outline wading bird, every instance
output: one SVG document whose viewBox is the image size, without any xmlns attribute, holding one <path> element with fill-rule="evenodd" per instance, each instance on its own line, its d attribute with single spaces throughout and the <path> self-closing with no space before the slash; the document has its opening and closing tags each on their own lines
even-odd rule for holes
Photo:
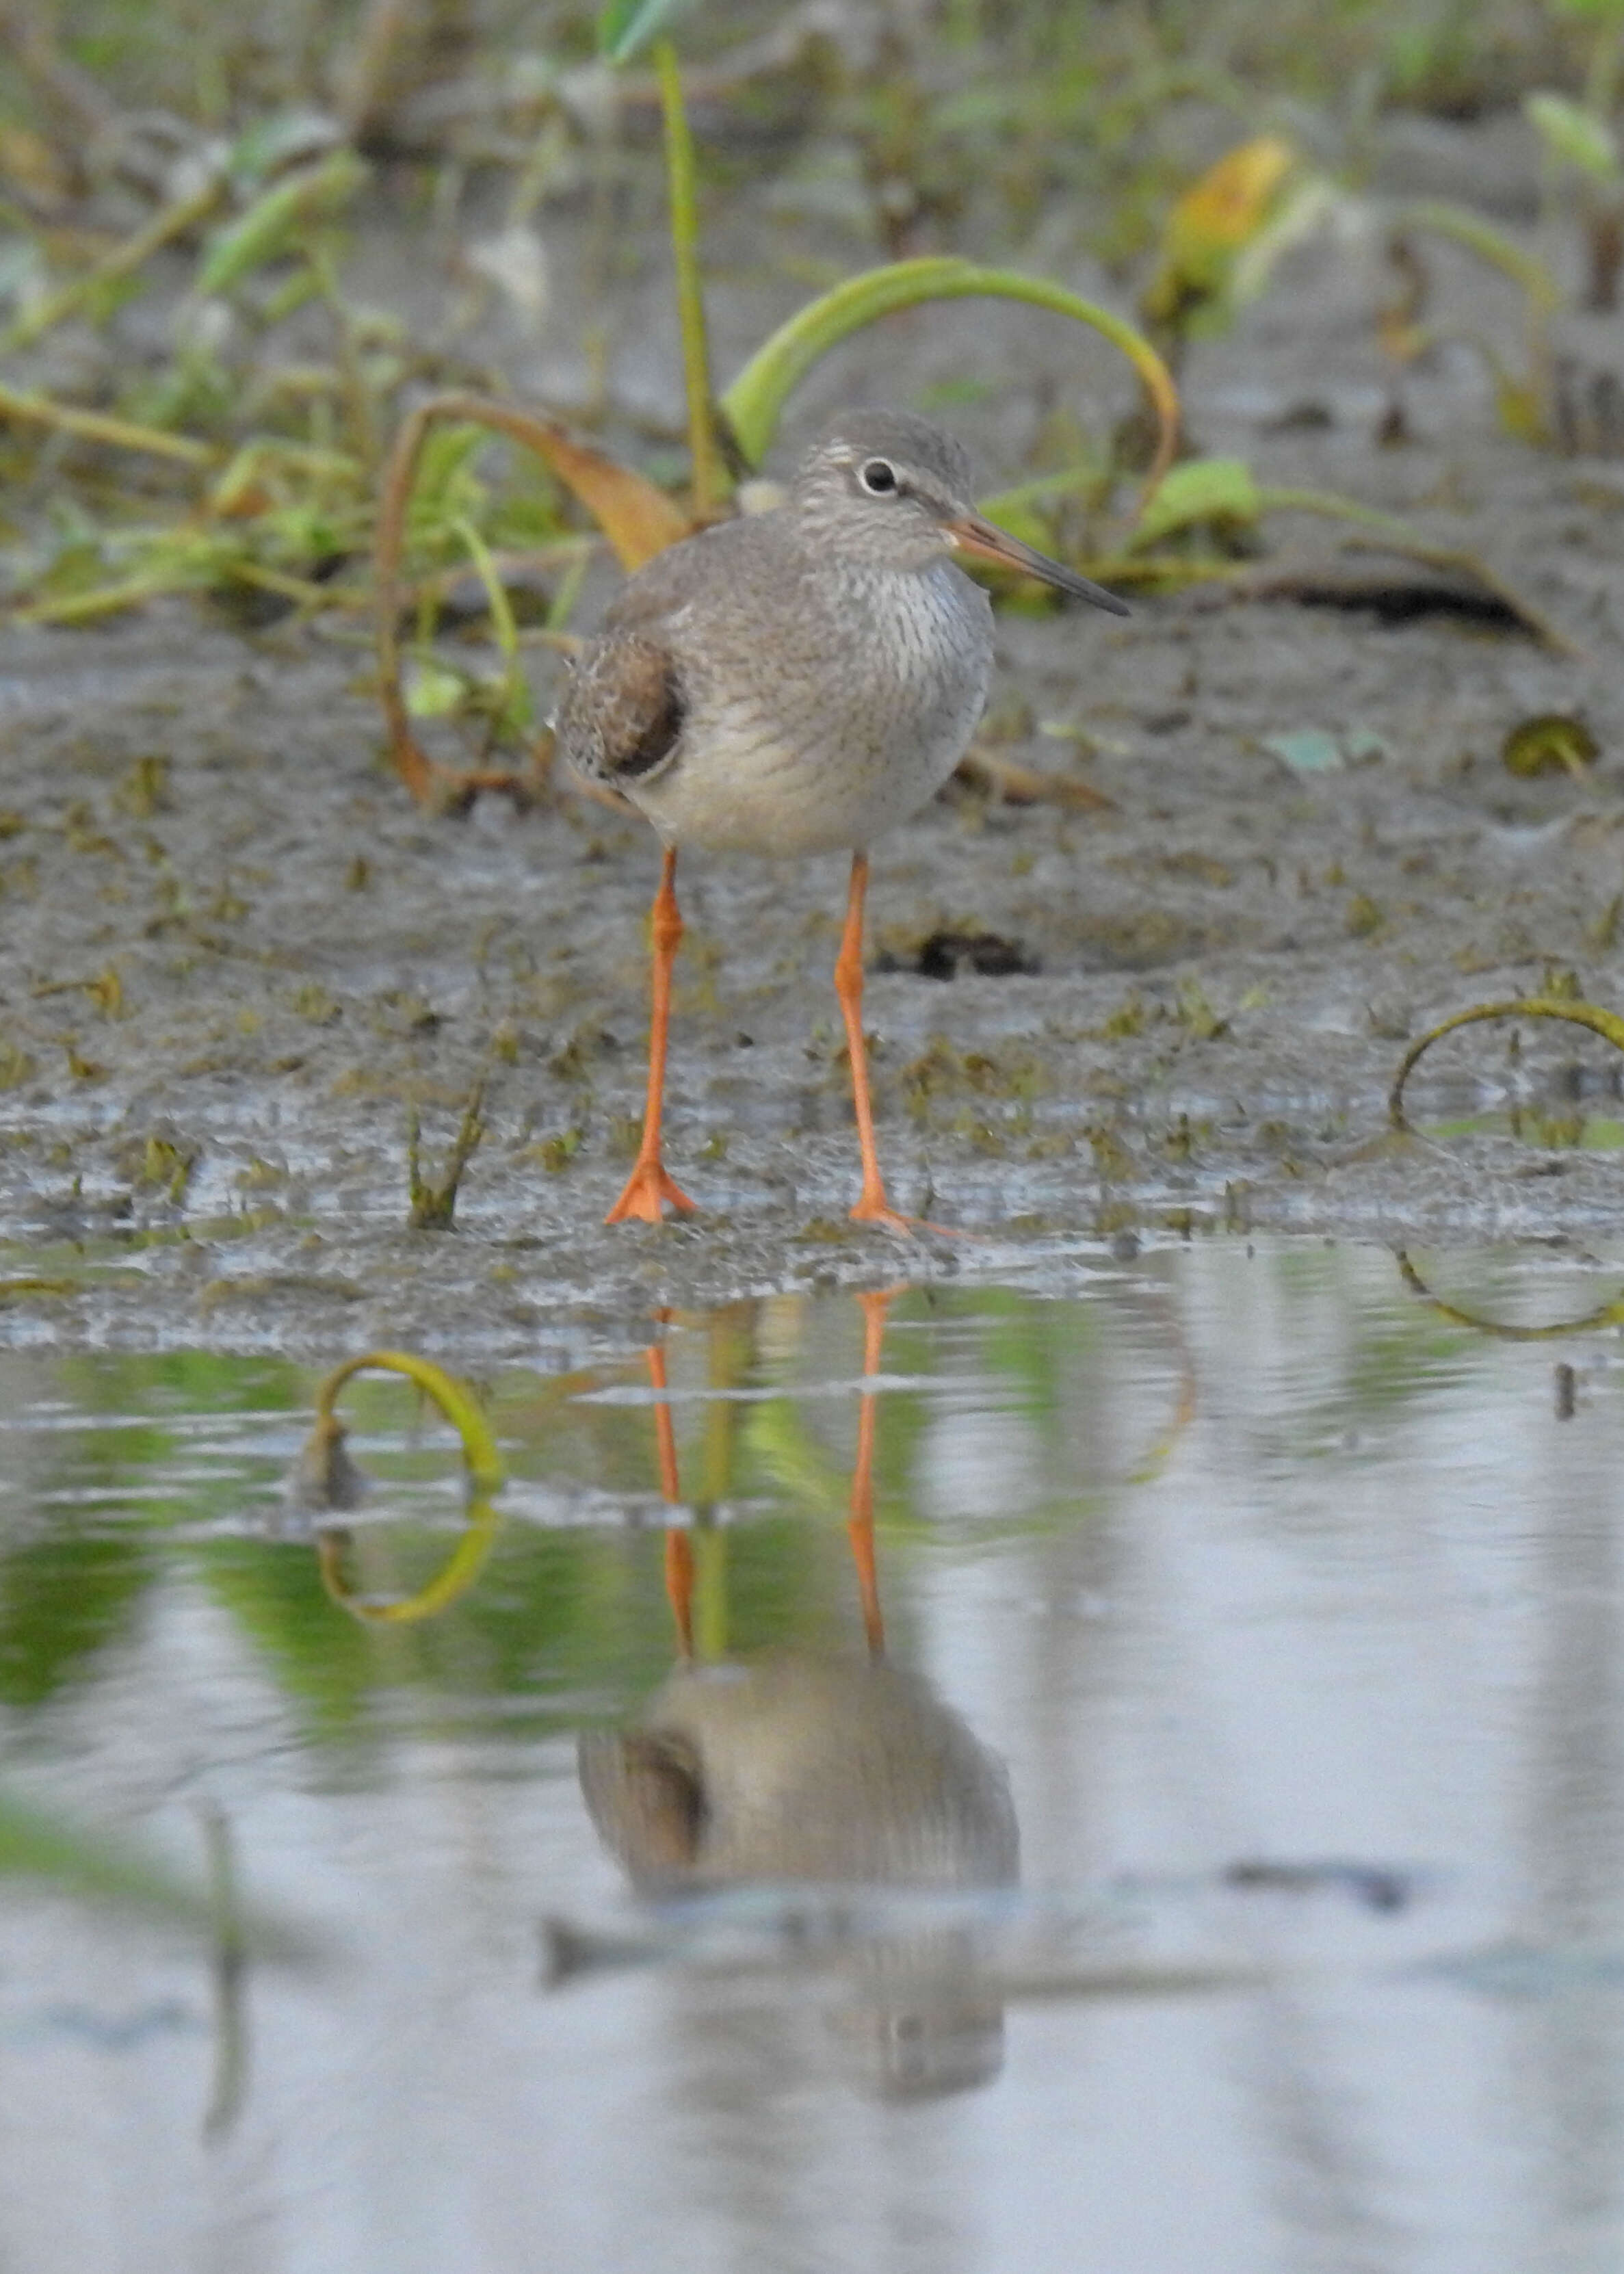
<svg viewBox="0 0 1624 2274">
<path fill-rule="evenodd" d="M 782 506 L 713 526 L 658 554 L 632 577 L 581 653 L 557 719 L 560 749 L 580 777 L 618 792 L 646 815 L 665 847 L 653 918 L 652 1006 L 647 1103 L 638 1158 L 607 1222 L 694 1208 L 663 1165 L 661 1125 L 672 968 L 682 929 L 673 886 L 677 853 L 685 844 L 787 857 L 847 848 L 853 855 L 846 917 L 834 976 L 847 1040 L 863 1178 L 853 1218 L 908 1228 L 887 1201 L 876 1154 L 861 1016 L 863 923 L 870 844 L 925 806 L 963 757 L 984 707 L 994 656 L 988 595 L 956 566 L 956 554 L 1009 567 L 1115 614 L 1128 613 L 1121 600 L 984 520 L 970 503 L 970 465 L 958 441 L 922 418 L 887 410 L 847 412 L 804 459 Z"/>
</svg>

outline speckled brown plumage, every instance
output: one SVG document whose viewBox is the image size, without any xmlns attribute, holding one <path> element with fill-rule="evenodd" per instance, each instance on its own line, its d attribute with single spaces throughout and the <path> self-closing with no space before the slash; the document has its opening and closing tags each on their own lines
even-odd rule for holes
<svg viewBox="0 0 1624 2274">
<path fill-rule="evenodd" d="M 675 660 L 665 648 L 634 636 L 595 641 L 579 664 L 571 700 L 590 724 L 574 756 L 577 769 L 608 786 L 618 787 L 646 779 L 672 757 L 687 719 L 687 707 Z"/>
</svg>

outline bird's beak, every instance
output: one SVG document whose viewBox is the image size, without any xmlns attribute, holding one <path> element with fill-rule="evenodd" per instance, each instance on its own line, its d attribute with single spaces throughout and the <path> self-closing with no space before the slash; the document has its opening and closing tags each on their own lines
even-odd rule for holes
<svg viewBox="0 0 1624 2274">
<path fill-rule="evenodd" d="M 1124 601 L 1101 586 L 1067 568 L 975 514 L 969 513 L 943 523 L 944 534 L 954 547 L 972 557 L 1025 574 L 1114 614 L 1125 616 L 1131 613 Z"/>
</svg>

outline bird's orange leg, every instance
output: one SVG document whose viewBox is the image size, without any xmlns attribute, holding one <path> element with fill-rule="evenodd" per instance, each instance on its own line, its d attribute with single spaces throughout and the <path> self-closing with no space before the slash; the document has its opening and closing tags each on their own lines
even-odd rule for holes
<svg viewBox="0 0 1624 2274">
<path fill-rule="evenodd" d="M 848 1537 L 857 1574 L 867 1640 L 871 1654 L 877 1657 L 883 1653 L 884 1636 L 875 1551 L 873 1479 L 876 1394 L 873 1385 L 878 1374 L 888 1308 L 899 1290 L 893 1288 L 858 1295 L 865 1320 L 865 1343 L 857 1444 L 851 1491 Z"/>
<path fill-rule="evenodd" d="M 680 1655 L 687 1661 L 693 1658 L 693 1619 L 694 1562 L 689 1530 L 670 1519 L 680 1504 L 680 1480 L 663 1342 L 649 1346 L 646 1356 L 650 1380 L 657 1397 L 655 1416 L 661 1493 L 669 1511 L 665 1538 L 665 1573 L 666 1591 L 676 1628 Z M 667 1314 L 658 1314 L 662 1326 Z"/>
<path fill-rule="evenodd" d="M 876 1147 L 867 1056 L 862 1024 L 864 913 L 868 872 L 868 855 L 859 851 L 853 858 L 846 924 L 833 976 L 846 1033 L 855 1114 L 862 1159 L 862 1185 L 859 1201 L 850 1212 L 853 1219 L 882 1223 L 893 1230 L 910 1231 L 910 1221 L 891 1208 L 886 1198 Z"/>
<path fill-rule="evenodd" d="M 660 882 L 652 909 L 652 996 L 647 1098 L 642 1139 L 637 1157 L 623 1191 L 605 1220 L 608 1224 L 631 1218 L 658 1223 L 665 1203 L 680 1210 L 692 1210 L 696 1205 L 677 1186 L 663 1166 L 660 1141 L 673 967 L 683 929 L 674 891 L 675 850 L 668 847 L 664 853 Z"/>
</svg>

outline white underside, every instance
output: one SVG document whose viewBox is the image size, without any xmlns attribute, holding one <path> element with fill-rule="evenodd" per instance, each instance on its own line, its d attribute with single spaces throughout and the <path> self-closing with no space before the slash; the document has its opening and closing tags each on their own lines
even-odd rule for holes
<svg viewBox="0 0 1624 2274">
<path fill-rule="evenodd" d="M 792 632 L 777 671 L 758 651 L 752 670 L 693 674 L 693 706 L 673 765 L 651 779 L 621 785 L 667 841 L 788 856 L 864 847 L 914 816 L 939 789 L 965 752 L 984 706 L 992 663 L 990 614 L 984 595 L 946 562 L 936 572 L 876 577 L 845 625 L 838 648 L 797 657 Z"/>
</svg>

